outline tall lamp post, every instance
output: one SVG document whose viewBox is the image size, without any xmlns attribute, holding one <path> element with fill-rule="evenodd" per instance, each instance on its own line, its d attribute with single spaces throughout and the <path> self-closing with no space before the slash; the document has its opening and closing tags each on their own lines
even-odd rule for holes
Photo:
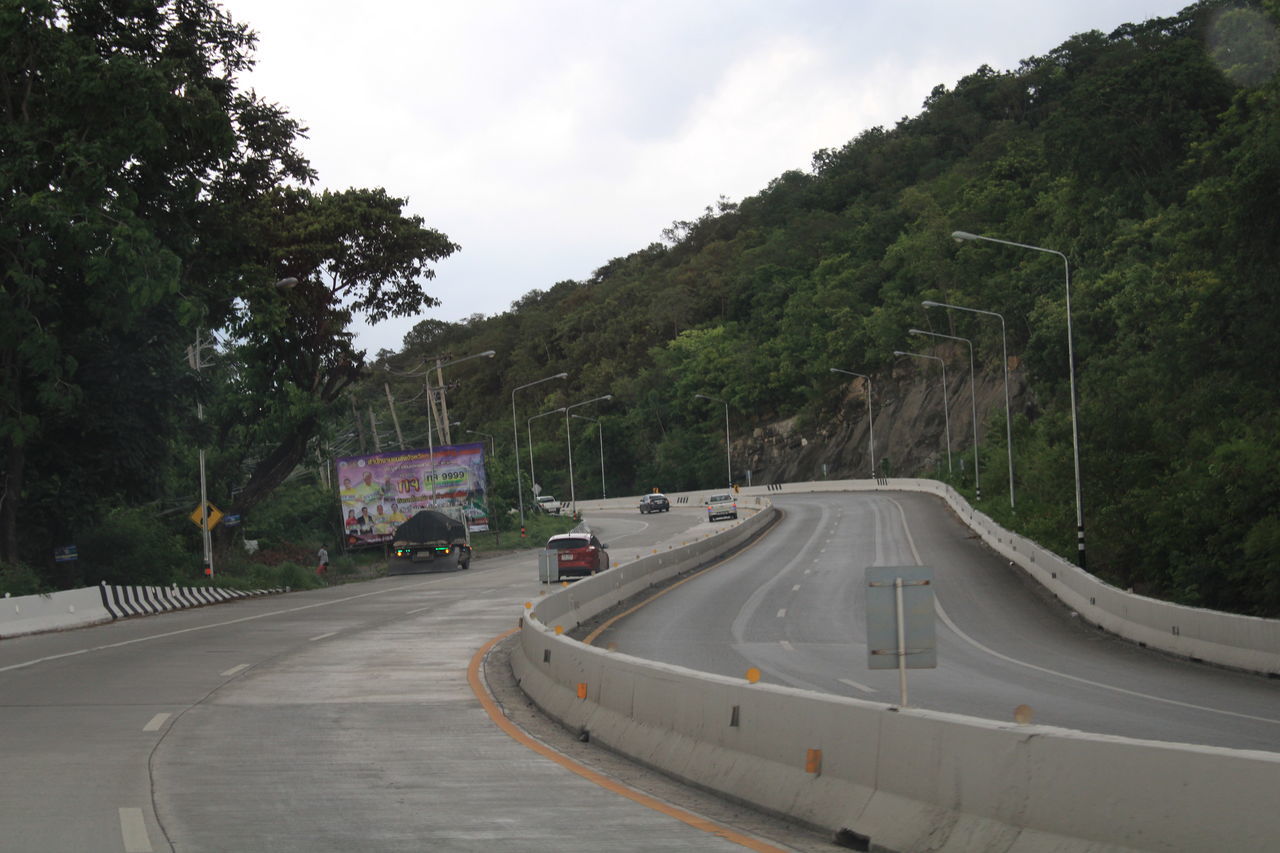
<svg viewBox="0 0 1280 853">
<path fill-rule="evenodd" d="M 923 307 L 940 307 L 996 317 L 1000 320 L 1002 344 L 1002 359 L 1006 416 L 1007 448 L 1008 458 L 1010 505 L 1012 509 L 1016 509 L 1014 478 L 1014 465 L 1012 449 L 1011 420 L 1011 412 L 1009 392 L 1007 346 L 1005 320 L 1000 313 L 927 300 L 922 302 Z"/>
<path fill-rule="evenodd" d="M 944 418 L 948 467 L 948 472 L 952 473 L 951 440 L 949 426 L 949 404 L 947 394 L 947 388 L 945 364 L 945 360 L 937 356 L 905 351 L 895 350 L 894 355 L 900 357 L 907 356 L 922 359 L 933 360 L 939 362 L 942 372 L 942 387 L 944 407 Z"/>
<path fill-rule="evenodd" d="M 577 517 L 576 508 L 576 496 L 573 471 L 572 454 L 569 419 L 571 409 L 597 402 L 610 400 L 614 397 L 611 393 L 570 405 L 564 407 L 567 450 L 569 459 L 569 472 L 571 491 L 571 512 L 575 518 Z"/>
<path fill-rule="evenodd" d="M 489 440 L 490 448 L 490 455 L 491 457 L 496 455 L 496 447 L 493 435 L 484 432 L 472 430 L 465 430 L 465 434 L 473 434 L 483 436 Z"/>
<path fill-rule="evenodd" d="M 575 414 L 570 417 L 581 419 L 597 425 L 597 430 L 599 442 L 599 451 L 601 467 L 602 499 L 607 499 L 607 489 L 605 483 L 605 472 L 603 450 L 603 431 L 599 421 L 601 420 Z"/>
<path fill-rule="evenodd" d="M 527 419 L 526 430 L 527 443 L 530 457 L 530 474 L 532 486 L 540 491 L 536 479 L 531 434 L 531 422 L 536 419 L 565 411 L 563 406 L 555 409 L 532 416 Z"/>
<path fill-rule="evenodd" d="M 728 486 L 731 490 L 733 485 L 732 476 L 730 449 L 729 416 L 729 408 L 726 401 L 703 394 L 695 394 L 694 397 L 720 403 L 724 405 L 725 411 L 726 452 L 727 472 Z"/>
<path fill-rule="evenodd" d="M 1068 359 L 1074 466 L 1076 511 L 1077 517 L 1077 539 L 1079 564 L 1082 569 L 1087 568 L 1086 563 L 1085 531 L 1083 511 L 1078 426 L 1077 401 L 1075 375 L 1070 293 L 1070 271 L 1069 262 L 1065 254 L 1051 249 L 984 236 L 962 231 L 954 231 L 951 236 L 958 241 L 983 241 L 1055 255 L 1063 260 L 1064 268 L 1065 290 L 1065 303 L 1067 319 Z"/>
<path fill-rule="evenodd" d="M 515 395 L 517 391 L 556 379 L 564 379 L 568 376 L 567 371 L 516 387 L 512 392 L 513 444 L 516 469 L 516 488 L 517 492 L 521 527 L 521 538 L 526 537 L 525 519 L 523 507 L 523 492 L 521 483 L 518 444 L 518 427 L 516 417 Z"/>
<path fill-rule="evenodd" d="M 869 426 L 869 442 L 870 474 L 873 479 L 875 478 L 876 462 L 874 451 L 874 424 L 871 401 L 872 391 L 872 380 L 869 376 L 851 371 L 835 368 L 829 368 L 829 372 L 844 374 L 862 378 L 867 382 L 867 392 L 866 396 Z"/>
<path fill-rule="evenodd" d="M 971 340 L 965 338 L 917 329 L 909 329 L 910 334 L 935 337 L 965 342 L 969 346 L 971 374 L 971 396 L 975 481 L 975 490 L 976 500 L 981 501 L 980 472 L 978 442 L 978 422 L 976 416 L 976 373 L 974 363 L 974 348 Z"/>
</svg>

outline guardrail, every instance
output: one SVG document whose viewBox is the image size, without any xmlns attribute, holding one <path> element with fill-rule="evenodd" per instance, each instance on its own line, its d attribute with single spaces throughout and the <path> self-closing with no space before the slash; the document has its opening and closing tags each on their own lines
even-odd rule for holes
<svg viewBox="0 0 1280 853">
<path fill-rule="evenodd" d="M 0 638 L 87 626 L 140 615 L 155 614 L 225 602 L 238 599 L 287 592 L 287 588 L 246 591 L 209 587 L 110 585 L 104 583 L 98 586 L 41 595 L 13 597 L 6 595 L 0 602 Z"/>
<path fill-rule="evenodd" d="M 1280 789 L 1280 754 L 1163 743 L 1084 733 L 1044 726 L 1007 724 L 760 684 L 643 660 L 577 643 L 562 633 L 634 594 L 730 548 L 769 517 L 764 511 L 723 534 L 587 578 L 530 606 L 511 662 L 523 689 L 544 711 L 600 743 L 693 784 L 829 830 L 856 849 L 917 850 L 1055 849 L 1063 851 L 1134 850 L 1272 850 L 1280 831 L 1274 793 Z M 889 481 L 894 490 L 939 491 L 933 481 Z M 786 491 L 849 490 L 825 483 Z"/>
<path fill-rule="evenodd" d="M 1137 644 L 1193 660 L 1273 676 L 1280 676 L 1280 619 L 1267 619 L 1180 605 L 1132 593 L 1106 583 L 1023 536 L 1008 531 L 976 509 L 950 487 L 936 480 L 903 478 L 885 481 L 865 480 L 820 481 L 743 487 L 739 495 L 763 497 L 785 493 L 864 491 L 910 491 L 934 494 L 946 501 L 956 513 L 988 546 L 1019 567 L 1087 622 Z M 612 499 L 579 504 L 580 508 L 613 509 L 634 507 L 635 499 Z M 711 492 L 690 492 L 696 496 Z"/>
</svg>

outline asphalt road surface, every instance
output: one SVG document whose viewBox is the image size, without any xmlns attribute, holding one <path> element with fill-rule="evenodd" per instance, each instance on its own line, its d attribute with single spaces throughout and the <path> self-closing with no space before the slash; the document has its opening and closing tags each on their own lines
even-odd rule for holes
<svg viewBox="0 0 1280 853">
<path fill-rule="evenodd" d="M 257 599 L 0 642 L 0 849 L 10 853 L 77 851 L 455 851 L 722 851 L 743 849 L 725 830 L 698 826 L 674 806 L 735 820 L 734 811 L 671 786 L 659 806 L 641 804 L 535 752 L 497 727 L 469 682 L 472 659 L 489 640 L 514 627 L 524 604 L 542 593 L 534 553 L 476 559 L 469 571 L 408 576 Z M 602 519 L 597 530 L 619 560 L 681 538 L 699 518 L 673 514 Z M 814 837 L 739 810 L 734 828 L 749 838 L 770 837 L 756 849 L 814 850 Z M 528 716 L 529 709 L 508 695 L 513 710 Z"/>
<path fill-rule="evenodd" d="M 864 569 L 873 565 L 925 565 L 934 569 L 937 611 L 938 668 L 908 670 L 908 705 L 999 720 L 1012 720 L 1017 707 L 1028 705 L 1036 723 L 1154 740 L 1280 751 L 1280 681 L 1183 661 L 1117 640 L 1083 624 L 978 541 L 940 500 L 924 494 L 875 492 L 775 496 L 774 503 L 785 515 L 780 524 L 756 545 L 615 624 L 595 641 L 624 653 L 725 675 L 742 676 L 750 666 L 762 670 L 763 681 L 897 705 L 900 699 L 897 670 L 870 670 L 867 665 Z"/>
</svg>

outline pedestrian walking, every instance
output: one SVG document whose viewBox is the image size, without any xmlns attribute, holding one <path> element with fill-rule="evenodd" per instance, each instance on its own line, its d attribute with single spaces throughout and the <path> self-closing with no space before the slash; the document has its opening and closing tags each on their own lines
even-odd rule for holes
<svg viewBox="0 0 1280 853">
<path fill-rule="evenodd" d="M 323 545 L 319 548 L 318 555 L 318 565 L 317 574 L 322 577 L 327 576 L 327 571 L 329 559 L 327 550 Z"/>
</svg>

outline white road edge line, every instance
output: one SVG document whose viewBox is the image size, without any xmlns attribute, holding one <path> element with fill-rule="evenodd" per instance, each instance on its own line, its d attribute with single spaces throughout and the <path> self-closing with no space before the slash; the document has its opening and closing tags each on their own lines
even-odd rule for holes
<svg viewBox="0 0 1280 853">
<path fill-rule="evenodd" d="M 777 618 L 785 618 L 786 616 L 787 610 L 784 608 L 777 611 Z"/>
<path fill-rule="evenodd" d="M 310 638 L 309 642 L 314 642 L 329 638 L 335 636 L 340 632 L 331 632 L 314 637 Z"/>
<path fill-rule="evenodd" d="M 798 591 L 802 588 L 800 584 L 795 584 L 797 585 L 793 585 L 792 591 L 794 592 Z"/>
<path fill-rule="evenodd" d="M 854 680 L 845 678 L 838 678 L 838 682 L 868 693 L 877 693 L 875 689 Z"/>
<path fill-rule="evenodd" d="M 126 853 L 152 853 L 153 849 L 147 831 L 142 809 L 138 808 L 122 808 L 118 809 L 123 842 Z"/>
<path fill-rule="evenodd" d="M 789 641 L 785 640 L 780 640 L 779 643 L 781 647 L 787 651 L 794 651 L 794 647 Z"/>
<path fill-rule="evenodd" d="M 157 731 L 161 728 L 171 715 L 170 713 L 156 713 L 153 717 L 143 728 L 143 732 L 150 732 Z"/>
<path fill-rule="evenodd" d="M 965 642 L 995 658 L 1042 673 L 1121 694 L 1194 710 L 1209 712 L 1237 718 L 1270 723 L 1280 725 L 1280 719 L 1269 718 L 1189 703 L 1126 689 L 1068 674 L 1019 660 L 995 651 L 965 634 L 948 616 L 935 594 L 935 610 L 946 626 Z M 904 508 L 895 499 L 889 498 L 898 509 L 908 542 L 917 565 L 923 565 L 906 521 Z"/>
<path fill-rule="evenodd" d="M 219 674 L 225 677 L 233 676 L 249 668 L 251 664 L 239 664 Z"/>
</svg>

